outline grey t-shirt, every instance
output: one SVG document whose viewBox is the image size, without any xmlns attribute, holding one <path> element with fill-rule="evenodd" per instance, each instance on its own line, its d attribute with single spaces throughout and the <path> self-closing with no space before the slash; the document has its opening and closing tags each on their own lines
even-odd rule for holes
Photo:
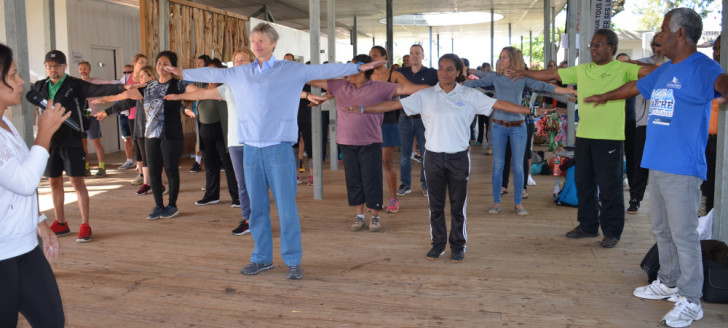
<svg viewBox="0 0 728 328">
<path fill-rule="evenodd" d="M 514 81 L 504 75 L 496 74 L 489 74 L 478 80 L 470 80 L 463 83 L 464 86 L 473 88 L 494 86 L 496 99 L 510 102 L 520 106 L 521 103 L 523 91 L 525 87 L 538 91 L 554 92 L 556 86 L 548 83 L 528 78 L 519 79 Z M 519 121 L 525 119 L 525 115 L 507 112 L 495 109 L 492 118 L 504 121 Z"/>
</svg>

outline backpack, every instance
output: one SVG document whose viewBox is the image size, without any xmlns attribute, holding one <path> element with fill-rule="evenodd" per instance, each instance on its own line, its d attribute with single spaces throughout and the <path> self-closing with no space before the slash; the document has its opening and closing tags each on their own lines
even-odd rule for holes
<svg viewBox="0 0 728 328">
<path fill-rule="evenodd" d="M 558 196 L 555 201 L 555 204 L 561 206 L 567 206 L 574 207 L 578 206 L 577 190 L 574 177 L 575 173 L 575 165 L 568 168 L 564 185 Z"/>
<path fill-rule="evenodd" d="M 644 257 L 640 265 L 641 268 L 647 273 L 648 277 L 648 283 L 652 283 L 653 281 L 657 279 L 657 275 L 660 267 L 659 260 L 659 255 L 658 250 L 656 242 L 649 250 Z"/>
</svg>

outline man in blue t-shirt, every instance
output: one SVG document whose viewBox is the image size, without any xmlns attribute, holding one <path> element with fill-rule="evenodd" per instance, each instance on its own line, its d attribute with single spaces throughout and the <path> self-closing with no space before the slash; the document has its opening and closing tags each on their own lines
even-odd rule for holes
<svg viewBox="0 0 728 328">
<path fill-rule="evenodd" d="M 658 40 L 662 45 L 663 54 L 670 60 L 650 74 L 637 82 L 631 82 L 609 93 L 588 98 L 586 102 L 602 103 L 614 99 L 623 99 L 641 93 L 650 103 L 646 142 L 641 166 L 648 169 L 651 188 L 651 208 L 652 230 L 656 237 L 660 261 L 659 277 L 651 285 L 636 288 L 632 293 L 637 297 L 656 300 L 669 299 L 676 302 L 675 307 L 660 322 L 671 327 L 686 327 L 703 317 L 700 301 L 703 283 L 703 270 L 699 237 L 696 230 L 698 222 L 697 217 L 701 196 L 700 185 L 706 177 L 707 168 L 705 156 L 711 103 L 714 98 L 728 95 L 728 77 L 717 63 L 696 50 L 696 43 L 702 34 L 702 20 L 696 12 L 687 8 L 678 8 L 667 13 L 662 24 L 662 31 Z"/>
</svg>

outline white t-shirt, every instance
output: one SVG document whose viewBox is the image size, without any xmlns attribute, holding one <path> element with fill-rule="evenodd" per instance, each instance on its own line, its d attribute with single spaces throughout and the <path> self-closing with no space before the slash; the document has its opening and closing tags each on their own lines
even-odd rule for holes
<svg viewBox="0 0 728 328">
<path fill-rule="evenodd" d="M 496 100 L 472 88 L 464 87 L 459 84 L 449 93 L 445 93 L 438 84 L 432 87 L 421 90 L 410 96 L 400 100 L 404 110 L 408 116 L 420 114 L 425 128 L 425 147 L 428 151 L 443 153 L 455 153 L 467 150 L 469 146 L 470 130 L 470 125 L 476 115 L 491 115 Z"/>
</svg>

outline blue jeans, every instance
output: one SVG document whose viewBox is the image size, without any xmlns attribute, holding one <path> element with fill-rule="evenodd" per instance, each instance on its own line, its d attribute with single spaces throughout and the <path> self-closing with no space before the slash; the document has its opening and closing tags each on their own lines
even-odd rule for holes
<svg viewBox="0 0 728 328">
<path fill-rule="evenodd" d="M 400 155 L 400 175 L 401 183 L 411 187 L 411 156 L 414 137 L 416 137 L 418 142 L 418 149 L 421 155 L 424 155 L 425 151 L 425 144 L 424 127 L 421 118 L 410 118 L 405 115 L 400 115 L 399 120 L 399 130 L 401 146 Z M 421 169 L 420 180 L 424 190 L 426 187 L 424 168 Z"/>
<path fill-rule="evenodd" d="M 244 145 L 244 160 L 245 182 L 250 199 L 251 211 L 249 223 L 252 236 L 255 242 L 254 250 L 251 256 L 251 262 L 262 264 L 272 262 L 273 257 L 269 191 L 269 187 L 276 202 L 280 224 L 281 244 L 281 255 L 284 262 L 287 266 L 300 265 L 302 253 L 301 235 L 299 217 L 295 198 L 297 190 L 296 175 L 296 165 L 291 143 L 284 142 L 279 144 L 262 148 Z"/>
<path fill-rule="evenodd" d="M 245 183 L 244 164 L 244 146 L 233 146 L 228 148 L 237 181 L 239 201 L 240 201 L 242 218 L 245 219 L 249 219 L 251 214 L 250 201 Z"/>
<path fill-rule="evenodd" d="M 500 191 L 503 177 L 503 170 L 505 163 L 505 151 L 508 140 L 510 140 L 512 159 L 511 161 L 514 175 L 514 199 L 515 205 L 522 205 L 522 194 L 524 182 L 524 172 L 522 167 L 526 144 L 527 132 L 525 123 L 514 127 L 506 127 L 496 123 L 492 123 L 491 141 L 493 153 L 492 184 L 494 203 L 501 203 Z"/>
</svg>

